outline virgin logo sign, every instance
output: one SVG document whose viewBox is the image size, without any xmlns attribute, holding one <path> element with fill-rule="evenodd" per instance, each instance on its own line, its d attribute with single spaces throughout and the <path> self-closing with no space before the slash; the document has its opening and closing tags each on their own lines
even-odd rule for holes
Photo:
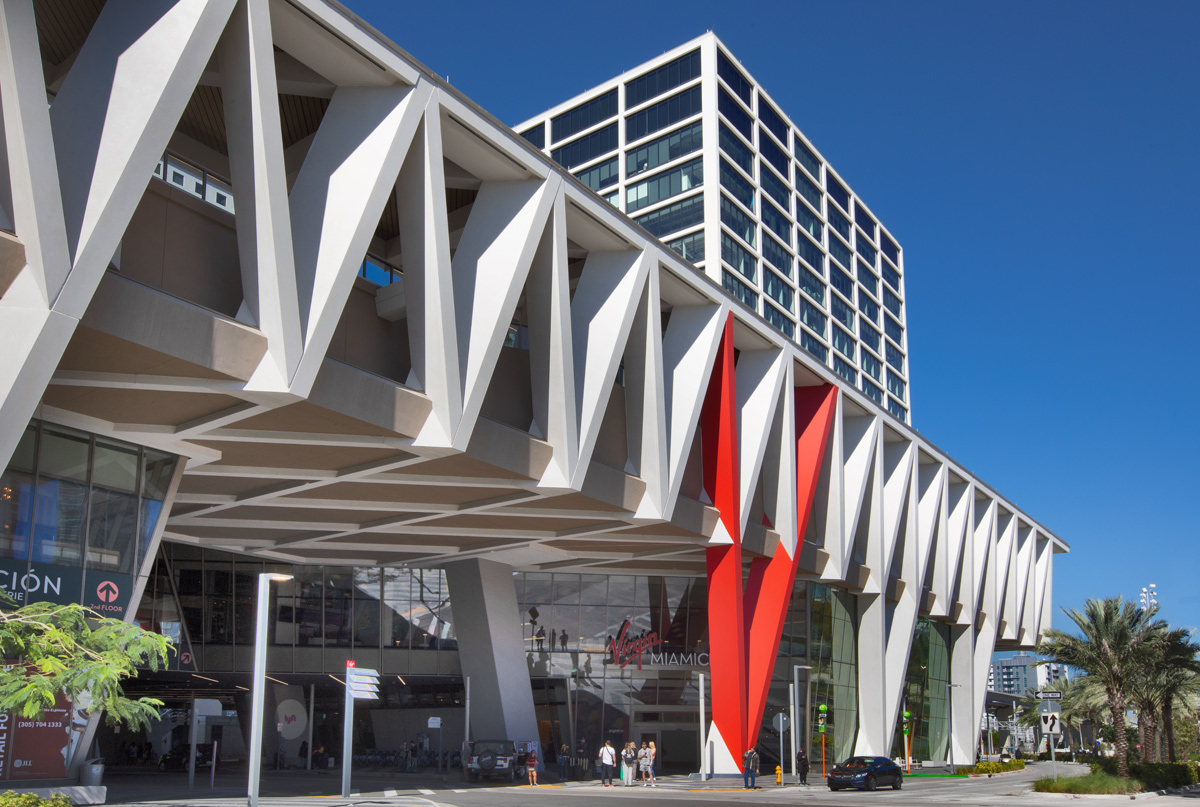
<svg viewBox="0 0 1200 807">
<path fill-rule="evenodd" d="M 628 633 L 631 623 L 627 620 L 622 623 L 617 637 L 610 640 L 606 650 L 611 654 L 613 663 L 623 668 L 636 658 L 638 670 L 642 670 L 642 654 L 646 651 L 663 643 L 657 633 L 653 631 L 630 637 Z"/>
</svg>

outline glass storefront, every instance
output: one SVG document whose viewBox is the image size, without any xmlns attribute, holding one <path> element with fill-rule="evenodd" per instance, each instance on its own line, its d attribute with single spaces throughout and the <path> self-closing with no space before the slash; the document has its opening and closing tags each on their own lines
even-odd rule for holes
<svg viewBox="0 0 1200 807">
<path fill-rule="evenodd" d="M 902 696 L 901 711 L 894 736 L 892 756 L 901 758 L 905 756 L 902 712 L 911 712 L 911 755 L 914 760 L 944 760 L 949 758 L 948 745 L 948 701 L 950 637 L 948 625 L 920 617 L 917 622 Z"/>
<path fill-rule="evenodd" d="M 118 616 L 132 592 L 132 581 L 145 561 L 177 463 L 174 455 L 61 426 L 35 420 L 27 427 L 0 481 L 0 587 L 22 603 L 29 601 L 80 602 Z"/>
<path fill-rule="evenodd" d="M 265 571 L 292 575 L 294 579 L 272 585 L 268 643 L 268 670 L 281 673 L 340 673 L 350 658 L 389 674 L 460 675 L 453 616 L 445 574 L 437 569 L 291 565 L 164 541 L 153 577 L 177 596 L 184 638 L 195 657 L 197 670 L 244 672 L 252 670 L 257 577 Z M 147 612 L 146 620 L 172 622 Z"/>
<path fill-rule="evenodd" d="M 820 760 L 821 738 L 819 727 L 819 705 L 826 705 L 825 756 L 827 762 L 844 760 L 852 754 L 858 726 L 857 659 L 857 607 L 854 595 L 820 584 L 810 583 L 812 620 L 811 624 L 812 706 L 810 713 L 811 726 L 809 756 L 814 761 Z"/>
</svg>

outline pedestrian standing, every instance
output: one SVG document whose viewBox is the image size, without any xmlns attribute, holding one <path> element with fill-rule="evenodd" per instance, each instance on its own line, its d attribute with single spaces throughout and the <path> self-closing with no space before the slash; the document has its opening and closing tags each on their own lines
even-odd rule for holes
<svg viewBox="0 0 1200 807">
<path fill-rule="evenodd" d="M 810 767 L 809 759 L 804 748 L 800 748 L 797 754 L 796 761 L 797 774 L 801 785 L 807 785 L 807 778 Z"/>
<path fill-rule="evenodd" d="M 646 742 L 643 741 L 637 753 L 637 762 L 642 781 L 644 787 L 649 786 L 648 779 L 651 759 L 649 749 Z"/>
<path fill-rule="evenodd" d="M 570 750 L 567 744 L 561 744 L 558 754 L 558 764 L 561 783 L 567 781 L 569 775 L 570 757 Z"/>
<path fill-rule="evenodd" d="M 622 756 L 623 765 L 622 772 L 622 778 L 624 786 L 628 787 L 633 786 L 635 769 L 637 761 L 637 756 L 635 744 L 631 740 L 623 747 Z"/>
<path fill-rule="evenodd" d="M 609 740 L 605 740 L 604 746 L 600 749 L 599 760 L 601 765 L 602 783 L 603 787 L 613 786 L 612 783 L 613 772 L 616 764 L 616 753 Z"/>
<path fill-rule="evenodd" d="M 756 788 L 755 782 L 759 766 L 759 756 L 754 748 L 752 747 L 743 754 L 742 762 L 743 762 L 744 789 L 752 790 Z"/>
<path fill-rule="evenodd" d="M 537 776 L 538 756 L 536 742 L 528 752 L 526 758 L 526 763 L 529 782 L 530 786 L 534 787 L 538 787 Z"/>
<path fill-rule="evenodd" d="M 648 746 L 650 763 L 649 770 L 649 781 L 651 787 L 657 787 L 655 775 L 655 767 L 657 763 L 657 753 L 655 741 L 650 741 Z"/>
</svg>

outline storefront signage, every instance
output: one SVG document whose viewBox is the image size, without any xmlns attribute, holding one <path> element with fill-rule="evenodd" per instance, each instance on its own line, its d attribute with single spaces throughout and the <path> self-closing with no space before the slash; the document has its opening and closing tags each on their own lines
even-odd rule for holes
<svg viewBox="0 0 1200 807">
<path fill-rule="evenodd" d="M 35 720 L 0 711 L 0 780 L 60 778 L 66 776 L 66 754 L 74 731 L 81 727 L 72 726 L 72 711 L 66 698 L 59 695 L 55 705 L 44 710 L 42 720 Z"/>
<path fill-rule="evenodd" d="M 129 575 L 93 569 L 85 570 L 64 566 L 15 560 L 0 560 L 0 589 L 20 606 L 35 602 L 48 602 L 61 604 L 80 603 L 102 615 L 119 619 L 123 618 L 133 589 L 133 578 Z"/>
<path fill-rule="evenodd" d="M 630 622 L 626 620 L 622 624 L 617 637 L 610 639 L 609 644 L 606 649 L 611 655 L 613 664 L 617 664 L 619 668 L 623 668 L 636 659 L 638 669 L 642 670 L 642 656 L 644 652 L 663 643 L 656 632 L 650 631 L 634 636 L 629 635 Z"/>
</svg>

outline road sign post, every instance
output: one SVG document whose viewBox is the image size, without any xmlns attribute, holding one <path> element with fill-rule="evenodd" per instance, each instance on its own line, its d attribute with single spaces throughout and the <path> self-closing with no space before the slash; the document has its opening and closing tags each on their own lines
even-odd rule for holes
<svg viewBox="0 0 1200 807">
<path fill-rule="evenodd" d="M 1042 711 L 1039 716 L 1043 736 L 1049 738 L 1051 761 L 1052 759 L 1052 770 L 1056 782 L 1057 780 L 1056 755 L 1055 752 L 1056 738 L 1061 734 L 1061 713 L 1057 711 Z"/>
<path fill-rule="evenodd" d="M 779 735 L 780 741 L 780 770 L 782 770 L 782 765 L 784 758 L 783 749 L 784 751 L 784 733 L 788 731 L 790 724 L 789 716 L 783 712 L 779 712 L 773 717 L 772 724 Z M 782 784 L 781 773 L 776 784 Z"/>
<path fill-rule="evenodd" d="M 349 798 L 350 793 L 354 699 L 378 699 L 378 671 L 370 669 L 356 667 L 354 660 L 347 660 L 346 667 L 342 761 L 342 785 L 341 792 L 342 798 Z"/>
</svg>

